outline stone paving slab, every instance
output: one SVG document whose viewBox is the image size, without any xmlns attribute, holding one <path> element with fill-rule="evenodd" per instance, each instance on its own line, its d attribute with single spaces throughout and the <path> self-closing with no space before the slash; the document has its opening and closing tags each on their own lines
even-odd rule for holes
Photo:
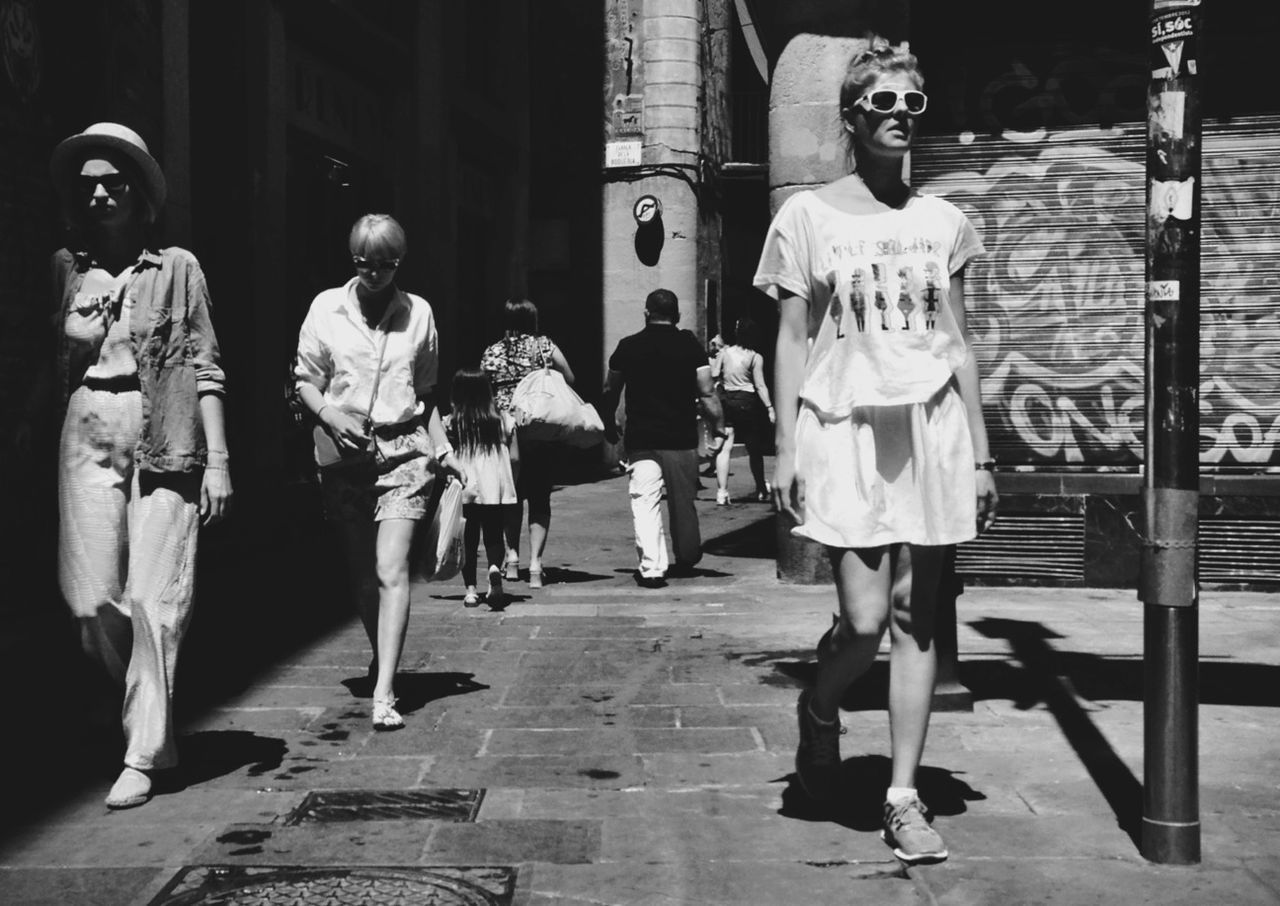
<svg viewBox="0 0 1280 906">
<path fill-rule="evenodd" d="M 684 906 L 695 904 L 722 906 L 776 906 L 780 904 L 857 902 L 887 906 L 922 906 L 931 902 L 926 894 L 903 875 L 897 863 L 817 866 L 791 863 L 706 863 L 690 860 L 674 863 L 642 864 L 634 863 L 582 866 L 536 865 L 524 881 L 529 891 L 528 906 Z"/>
<path fill-rule="evenodd" d="M 115 906 L 134 902 L 160 876 L 169 872 L 155 868 L 70 868 L 59 866 L 51 868 L 0 868 L 0 902 L 14 906 Z"/>
<path fill-rule="evenodd" d="M 1272 906 L 1280 901 L 1277 891 L 1245 873 L 1200 867 L 1159 867 L 1134 859 L 1098 859 L 1067 855 L 1054 859 L 1024 855 L 983 860 L 971 859 L 935 866 L 919 875 L 937 906 L 968 906 L 972 904 L 1037 904 L 1041 906 L 1109 906 L 1119 903 L 1131 906 Z"/>
</svg>

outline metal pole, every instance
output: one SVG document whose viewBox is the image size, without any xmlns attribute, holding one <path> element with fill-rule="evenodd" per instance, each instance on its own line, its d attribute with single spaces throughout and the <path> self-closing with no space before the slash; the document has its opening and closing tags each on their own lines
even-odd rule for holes
<svg viewBox="0 0 1280 906">
<path fill-rule="evenodd" d="M 1201 0 L 1150 0 L 1151 79 L 1148 87 L 1146 277 L 1146 419 L 1143 494 L 1145 522 L 1139 589 L 1144 608 L 1144 784 L 1141 850 L 1144 857 L 1156 863 L 1185 864 L 1200 862 L 1200 829 L 1198 795 L 1198 601 L 1196 545 L 1199 492 L 1199 350 L 1201 121 L 1199 73 L 1203 33 Z"/>
</svg>

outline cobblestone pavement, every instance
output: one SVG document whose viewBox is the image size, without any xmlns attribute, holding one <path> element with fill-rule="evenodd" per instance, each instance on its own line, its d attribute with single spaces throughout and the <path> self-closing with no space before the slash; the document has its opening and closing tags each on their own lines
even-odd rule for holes
<svg viewBox="0 0 1280 906">
<path fill-rule="evenodd" d="M 405 663 L 397 686 L 407 726 L 397 733 L 374 733 L 369 726 L 366 641 L 354 620 L 296 651 L 184 725 L 180 775 L 143 808 L 112 814 L 102 804 L 110 772 L 0 843 L 0 902 L 31 904 L 288 903 L 663 904 L 924 903 L 957 904 L 1259 904 L 1280 902 L 1280 753 L 1275 726 L 1280 699 L 1280 598 L 1262 594 L 1206 593 L 1201 605 L 1201 798 L 1204 862 L 1188 869 L 1154 866 L 1141 859 L 1130 830 L 1142 810 L 1142 609 L 1131 591 L 970 588 L 959 601 L 960 678 L 973 694 L 973 711 L 936 714 L 919 785 L 953 854 L 945 864 L 905 870 L 878 838 L 878 805 L 889 771 L 882 663 L 846 703 L 845 769 L 857 794 L 834 816 L 808 803 L 793 782 L 795 693 L 810 675 L 811 647 L 831 611 L 831 589 L 781 585 L 768 554 L 772 529 L 766 505 L 699 503 L 708 553 L 699 574 L 653 590 L 635 587 L 625 480 L 619 477 L 557 490 L 545 589 L 515 583 L 505 611 L 462 607 L 460 585 L 416 585 Z"/>
</svg>

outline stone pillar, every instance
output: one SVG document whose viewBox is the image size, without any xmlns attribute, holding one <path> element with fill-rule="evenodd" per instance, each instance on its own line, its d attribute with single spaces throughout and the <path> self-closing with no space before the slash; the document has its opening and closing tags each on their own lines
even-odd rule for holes
<svg viewBox="0 0 1280 906">
<path fill-rule="evenodd" d="M 707 279 L 719 281 L 719 234 L 717 214 L 701 206 L 700 188 L 706 163 L 718 160 L 719 131 L 706 128 L 707 121 L 724 123 L 723 91 L 710 92 L 720 103 L 707 103 L 707 79 L 723 76 L 725 69 L 711 60 L 715 22 L 723 20 L 725 0 L 606 0 L 606 53 L 605 142 L 641 142 L 640 164 L 606 168 L 603 201 L 602 355 L 606 361 L 620 339 L 643 328 L 643 299 L 659 286 L 674 291 L 681 303 L 681 326 L 702 335 L 705 329 L 705 293 Z M 661 205 L 661 221 L 640 237 L 632 211 L 635 201 L 647 194 L 656 197 Z"/>
<path fill-rule="evenodd" d="M 848 61 L 868 44 L 861 39 L 803 34 L 792 39 L 783 50 L 774 69 L 769 108 L 769 168 L 771 213 L 775 213 L 787 197 L 799 191 L 816 188 L 847 173 L 838 108 L 839 90 Z M 822 545 L 791 535 L 791 519 L 780 514 L 775 521 L 778 575 L 782 581 L 800 584 L 828 584 L 834 582 L 830 565 Z"/>
</svg>

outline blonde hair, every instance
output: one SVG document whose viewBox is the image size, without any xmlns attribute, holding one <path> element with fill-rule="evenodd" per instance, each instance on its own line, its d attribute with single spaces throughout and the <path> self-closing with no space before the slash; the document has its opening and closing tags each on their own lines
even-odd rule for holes
<svg viewBox="0 0 1280 906">
<path fill-rule="evenodd" d="M 407 251 L 407 240 L 403 227 L 389 214 L 374 213 L 361 216 L 353 226 L 349 236 L 349 250 L 351 254 L 369 257 L 403 258 Z"/>
<path fill-rule="evenodd" d="M 904 73 L 915 81 L 919 89 L 924 90 L 924 77 L 917 58 L 907 48 L 906 44 L 895 47 L 884 37 L 873 34 L 867 37 L 868 47 L 853 56 L 848 64 L 839 94 L 840 119 L 847 153 L 852 158 L 854 146 L 852 132 L 844 127 L 852 124 L 854 105 L 881 76 L 890 73 Z"/>
</svg>

